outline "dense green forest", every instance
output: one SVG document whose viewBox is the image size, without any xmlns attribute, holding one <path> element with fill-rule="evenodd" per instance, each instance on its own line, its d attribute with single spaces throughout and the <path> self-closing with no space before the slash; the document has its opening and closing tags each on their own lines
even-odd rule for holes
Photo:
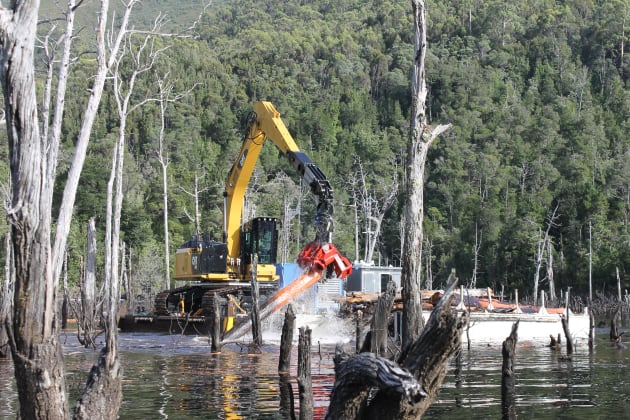
<svg viewBox="0 0 630 420">
<path fill-rule="evenodd" d="M 557 0 L 551 1 L 450 0 L 428 2 L 427 82 L 430 94 L 426 108 L 432 123 L 452 123 L 454 127 L 433 144 L 428 156 L 425 192 L 425 276 L 436 288 L 443 284 L 454 267 L 463 283 L 531 294 L 537 270 L 545 290 L 551 272 L 557 289 L 571 287 L 574 293 L 588 294 L 590 272 L 595 292 L 616 293 L 617 271 L 627 289 L 630 265 L 630 60 L 624 52 L 630 17 L 630 1 Z M 202 231 L 220 239 L 224 181 L 238 148 L 253 101 L 269 100 L 275 105 L 299 146 L 320 166 L 335 188 L 335 243 L 350 260 L 365 259 L 370 242 L 375 241 L 374 262 L 396 265 L 400 262 L 403 191 L 407 182 L 404 164 L 409 125 L 413 52 L 413 20 L 410 1 L 354 0 L 235 0 L 212 2 L 188 37 L 160 37 L 156 42 L 168 47 L 155 67 L 138 82 L 136 99 L 157 93 L 157 77 L 167 75 L 179 93 L 191 89 L 190 94 L 167 108 L 166 139 L 169 161 L 169 230 L 172 251 L 194 233 L 194 178 L 199 180 Z M 160 168 L 156 153 L 160 122 L 159 106 L 151 101 L 129 116 L 122 236 L 130 249 L 132 274 L 148 287 L 162 277 L 163 210 Z M 248 214 L 276 216 L 290 223 L 289 262 L 313 236 L 314 200 L 273 144 L 266 144 L 248 195 Z M 110 157 L 118 123 L 111 87 L 103 98 L 81 182 L 69 246 L 70 282 L 77 280 L 84 251 L 86 222 L 89 217 L 103 218 Z M 80 31 L 64 120 L 65 155 L 59 169 L 67 171 L 94 63 L 89 51 L 93 31 Z M 205 7 L 203 1 L 152 0 L 138 7 L 133 16 L 137 26 L 149 25 L 160 10 L 167 14 L 170 28 L 188 28 Z M 80 22 L 90 22 L 95 1 L 79 8 Z M 373 221 L 384 215 L 378 233 Z"/>
</svg>

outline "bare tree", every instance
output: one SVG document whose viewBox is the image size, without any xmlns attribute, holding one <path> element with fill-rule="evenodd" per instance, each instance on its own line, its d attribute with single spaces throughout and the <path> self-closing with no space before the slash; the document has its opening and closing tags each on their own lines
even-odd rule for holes
<svg viewBox="0 0 630 420">
<path fill-rule="evenodd" d="M 427 45 L 426 36 L 427 30 L 425 12 L 425 0 L 412 0 L 414 19 L 414 62 L 412 78 L 412 96 L 411 129 L 406 161 L 407 165 L 407 182 L 405 190 L 405 210 L 401 284 L 403 288 L 402 294 L 404 307 L 403 316 L 403 348 L 411 344 L 419 335 L 423 324 L 420 289 L 421 281 L 422 248 L 423 238 L 423 194 L 425 161 L 428 150 L 433 141 L 450 127 L 450 124 L 433 127 L 429 126 L 426 115 L 426 106 L 427 90 L 425 78 L 425 61 Z"/>
<path fill-rule="evenodd" d="M 201 214 L 199 208 L 199 196 L 209 188 L 199 188 L 199 180 L 205 178 L 205 168 L 202 168 L 202 173 L 201 178 L 195 170 L 194 174 L 193 189 L 194 190 L 190 191 L 181 186 L 179 188 L 188 195 L 193 198 L 194 210 L 194 214 L 192 217 L 185 208 L 185 213 L 189 220 L 195 222 L 195 234 L 200 236 L 201 230 L 200 226 L 201 220 Z"/>
<path fill-rule="evenodd" d="M 483 230 L 478 228 L 478 224 L 479 223 L 475 222 L 475 240 L 473 262 L 474 263 L 472 276 L 470 284 L 470 288 L 476 288 L 476 284 L 479 267 L 479 254 L 480 252 L 483 233 Z"/>
<path fill-rule="evenodd" d="M 77 337 L 80 343 L 85 347 L 96 347 L 96 337 L 100 334 L 97 330 L 97 324 L 100 319 L 98 313 L 101 305 L 97 303 L 96 282 L 96 252 L 97 248 L 95 219 L 91 217 L 88 221 L 85 266 L 83 272 L 80 298 L 80 303 L 73 306 L 73 310 L 77 324 Z"/>
<path fill-rule="evenodd" d="M 34 48 L 39 2 L 35 0 L 16 0 L 0 11 L 0 75 L 3 90 L 8 137 L 12 192 L 11 202 L 7 214 L 13 240 L 15 280 L 13 321 L 9 335 L 17 385 L 21 418 L 67 418 L 69 413 L 66 395 L 65 378 L 60 345 L 56 331 L 55 312 L 56 289 L 51 258 L 51 240 L 50 236 L 52 192 L 54 179 L 50 178 L 47 154 L 50 150 L 40 134 L 34 72 Z"/>
<path fill-rule="evenodd" d="M 180 100 L 189 93 L 177 94 L 173 93 L 173 83 L 169 79 L 168 73 L 163 76 L 158 76 L 158 84 L 159 92 L 158 101 L 160 108 L 160 128 L 158 137 L 157 158 L 161 168 L 162 174 L 163 199 L 164 247 L 164 259 L 165 277 L 164 279 L 165 289 L 170 289 L 170 254 L 168 213 L 168 168 L 170 164 L 170 160 L 165 142 L 166 124 L 166 111 L 169 104 Z M 196 225 L 197 230 L 199 225 Z"/>
<path fill-rule="evenodd" d="M 380 235 L 382 221 L 385 215 L 394 203 L 398 193 L 398 174 L 396 162 L 393 162 L 393 170 L 391 181 L 387 182 L 381 179 L 377 182 L 370 182 L 369 177 L 365 170 L 363 162 L 357 156 L 354 163 L 356 168 L 354 176 L 350 186 L 352 190 L 355 201 L 354 205 L 361 209 L 362 214 L 365 225 L 365 240 L 364 261 L 369 262 L 373 260 L 374 251 Z"/>
<path fill-rule="evenodd" d="M 112 66 L 127 28 L 130 12 L 138 0 L 129 0 L 121 20 L 118 24 L 118 36 L 110 36 L 107 50 L 105 40 L 109 0 L 102 0 L 96 29 L 97 45 L 97 66 L 76 145 L 75 152 L 65 185 L 53 243 L 51 238 L 52 196 L 56 172 L 60 129 L 65 93 L 65 80 L 70 62 L 69 54 L 72 37 L 74 11 L 81 1 L 68 0 L 64 49 L 58 70 L 56 102 L 50 129 L 47 124 L 40 125 L 35 87 L 34 53 L 39 0 L 16 0 L 0 10 L 0 60 L 4 63 L 0 70 L 0 77 L 3 89 L 8 140 L 12 190 L 11 202 L 7 212 L 13 243 L 15 282 L 13 318 L 9 335 L 15 371 L 21 418 L 69 418 L 62 350 L 58 338 L 55 306 L 59 280 L 79 178 L 85 158 L 88 141 L 101 97 L 108 69 Z M 119 403 L 116 399 L 100 399 L 101 406 L 90 413 L 86 410 L 82 411 L 84 417 L 110 417 L 118 411 Z M 109 303 L 117 304 L 117 289 L 109 291 Z M 96 406 L 84 398 L 79 406 L 83 408 Z M 115 322 L 114 311 L 110 310 L 109 323 Z M 116 373 L 117 364 L 104 367 Z M 108 339 L 108 347 L 114 343 Z M 91 380 L 88 385 L 97 383 Z"/>
<path fill-rule="evenodd" d="M 541 281 L 540 277 L 540 273 L 545 260 L 545 252 L 551 252 L 549 233 L 552 228 L 557 226 L 557 220 L 560 215 L 557 215 L 558 205 L 556 207 L 548 214 L 546 219 L 547 225 L 544 235 L 540 229 L 539 232 L 539 236 L 535 258 L 534 285 L 533 292 L 534 302 L 536 303 L 538 299 L 538 293 L 539 285 Z M 555 299 L 555 285 L 552 285 L 553 281 L 553 268 L 548 266 L 547 271 L 552 270 L 551 278 L 548 273 L 546 280 L 550 280 L 550 295 L 553 291 L 553 296 L 550 296 L 550 299 Z M 552 260 L 547 259 L 547 263 L 551 264 Z"/>
</svg>

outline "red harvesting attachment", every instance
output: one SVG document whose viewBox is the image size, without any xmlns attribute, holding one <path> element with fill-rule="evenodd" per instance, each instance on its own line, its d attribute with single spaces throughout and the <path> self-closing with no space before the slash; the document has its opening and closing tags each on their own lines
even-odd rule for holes
<svg viewBox="0 0 630 420">
<path fill-rule="evenodd" d="M 297 259 L 298 265 L 303 269 L 307 268 L 315 271 L 322 272 L 332 265 L 337 277 L 343 279 L 347 278 L 352 272 L 352 267 L 348 259 L 341 254 L 334 244 L 330 243 L 322 244 L 317 241 L 313 241 L 306 246 L 300 253 Z"/>
</svg>

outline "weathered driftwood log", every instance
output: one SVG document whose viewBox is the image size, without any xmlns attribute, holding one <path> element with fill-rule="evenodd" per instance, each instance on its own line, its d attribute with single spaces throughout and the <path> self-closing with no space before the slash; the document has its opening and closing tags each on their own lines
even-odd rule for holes
<svg viewBox="0 0 630 420">
<path fill-rule="evenodd" d="M 211 323 L 211 352 L 216 353 L 221 352 L 221 320 L 220 299 L 219 294 L 214 294 L 212 301 L 212 310 L 213 308 Z"/>
<path fill-rule="evenodd" d="M 281 339 L 279 359 L 278 370 L 279 374 L 288 374 L 290 370 L 291 355 L 292 343 L 295 326 L 296 315 L 291 304 L 289 304 L 285 313 L 284 321 L 282 330 Z"/>
<path fill-rule="evenodd" d="M 336 378 L 326 419 L 392 419 L 417 419 L 427 410 L 437 393 L 446 374 L 448 358 L 461 348 L 460 336 L 467 321 L 467 313 L 459 315 L 450 309 L 453 295 L 453 287 L 457 284 L 456 279 L 447 288 L 443 297 L 433 311 L 419 338 L 412 343 L 395 363 L 381 357 L 364 353 L 350 357 L 336 357 L 335 364 Z"/>
<path fill-rule="evenodd" d="M 299 416 L 300 420 L 311 420 L 313 417 L 313 399 L 312 390 L 311 367 L 311 331 L 309 327 L 303 327 L 299 329 L 298 356 L 298 374 L 297 378 L 299 395 L 300 407 Z"/>
<path fill-rule="evenodd" d="M 573 342 L 569 328 L 567 316 L 566 318 L 564 315 L 561 317 L 561 321 L 567 344 L 566 349 L 567 347 L 567 356 L 568 356 L 572 355 L 573 349 Z"/>
<path fill-rule="evenodd" d="M 391 281 L 387 283 L 386 291 L 378 299 L 373 317 L 371 323 L 371 328 L 369 333 L 366 337 L 361 352 L 371 352 L 377 355 L 385 356 L 387 349 L 388 325 L 392 307 L 396 294 L 396 287 L 395 282 Z"/>
<path fill-rule="evenodd" d="M 514 367 L 515 349 L 518 337 L 517 331 L 518 329 L 519 321 L 517 320 L 513 325 L 511 333 L 503 343 L 502 350 L 503 359 L 502 370 L 502 383 L 501 387 L 502 405 L 502 419 L 507 420 L 512 420 L 516 419 L 516 404 L 515 381 Z"/>
</svg>

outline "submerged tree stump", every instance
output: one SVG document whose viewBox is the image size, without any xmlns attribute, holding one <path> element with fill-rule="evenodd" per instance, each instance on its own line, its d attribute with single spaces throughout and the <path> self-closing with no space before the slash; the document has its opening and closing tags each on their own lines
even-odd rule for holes
<svg viewBox="0 0 630 420">
<path fill-rule="evenodd" d="M 437 394 L 446 374 L 448 359 L 461 348 L 460 337 L 467 321 L 468 313 L 460 314 L 451 310 L 452 292 L 457 282 L 455 279 L 447 288 L 443 297 L 433 311 L 419 338 L 412 342 L 401 355 L 397 362 L 369 353 L 363 353 L 353 356 L 337 355 L 335 359 L 336 378 L 326 419 L 415 419 L 421 417 Z"/>
<path fill-rule="evenodd" d="M 389 281 L 385 293 L 380 296 L 376 304 L 375 312 L 372 319 L 370 332 L 366 337 L 361 352 L 369 351 L 377 355 L 385 355 L 387 348 L 388 326 L 389 318 L 396 293 L 396 286 L 393 281 Z"/>
<path fill-rule="evenodd" d="M 613 342 L 617 341 L 617 340 L 620 336 L 619 330 L 619 326 L 621 318 L 621 307 L 618 307 L 612 320 L 611 319 L 610 337 L 610 341 Z"/>
<path fill-rule="evenodd" d="M 258 257 L 255 253 L 252 259 L 251 284 L 252 310 L 251 313 L 252 331 L 253 345 L 258 351 L 262 346 L 262 342 L 261 321 L 259 309 L 259 289 L 257 279 L 257 269 Z"/>
<path fill-rule="evenodd" d="M 278 371 L 281 374 L 288 374 L 290 370 L 292 343 L 295 326 L 296 315 L 291 304 L 289 304 L 286 311 L 282 330 L 280 347 Z"/>
<path fill-rule="evenodd" d="M 298 358 L 298 378 L 297 376 L 299 394 L 300 408 L 299 416 L 300 420 L 312 420 L 313 416 L 313 400 L 312 389 L 311 366 L 311 331 L 309 327 L 303 327 L 299 329 Z"/>
<path fill-rule="evenodd" d="M 503 359 L 502 370 L 502 383 L 501 387 L 502 407 L 502 419 L 507 420 L 512 420 L 516 419 L 516 404 L 515 381 L 514 367 L 515 349 L 518 337 L 517 333 L 519 321 L 516 321 L 513 325 L 511 333 L 503 343 L 502 350 Z"/>
<path fill-rule="evenodd" d="M 567 351 L 567 356 L 571 356 L 573 352 L 573 342 L 569 328 L 568 321 L 567 317 L 563 316 L 562 315 L 561 320 L 561 321 L 563 329 L 567 343 L 566 347 Z"/>
<path fill-rule="evenodd" d="M 212 300 L 212 310 L 213 308 L 211 323 L 211 352 L 216 353 L 221 352 L 221 320 L 220 297 L 216 292 Z"/>
</svg>

